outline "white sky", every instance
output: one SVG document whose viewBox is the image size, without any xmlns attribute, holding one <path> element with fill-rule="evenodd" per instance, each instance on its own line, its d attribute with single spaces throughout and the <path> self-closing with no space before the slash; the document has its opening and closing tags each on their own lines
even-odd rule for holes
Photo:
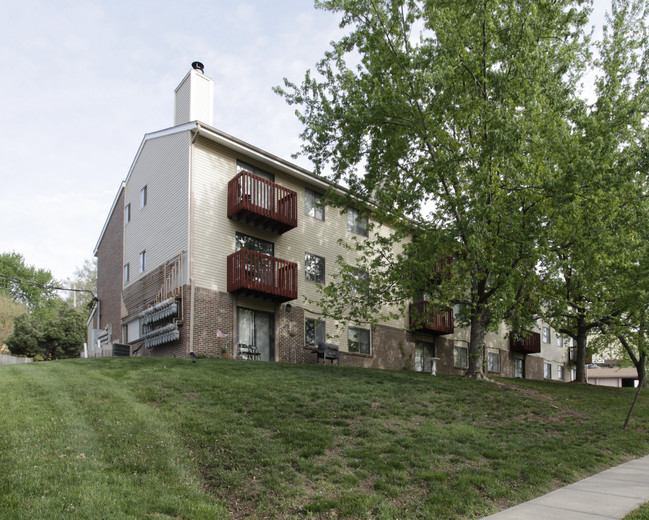
<svg viewBox="0 0 649 520">
<path fill-rule="evenodd" d="M 194 61 L 201 61 L 215 84 L 214 127 L 288 160 L 299 148 L 300 126 L 290 105 L 270 90 L 286 77 L 298 83 L 322 56 L 330 41 L 340 35 L 334 15 L 314 8 L 311 0 L 195 0 L 191 2 L 163 2 L 151 0 L 23 0 L 3 3 L 0 11 L 0 142 L 0 252 L 21 252 L 29 265 L 50 270 L 57 280 L 67 279 L 92 253 L 120 183 L 125 177 L 145 133 L 173 126 L 173 92 Z M 598 23 L 609 0 L 596 0 Z M 297 164 L 309 168 L 303 160 Z"/>
</svg>

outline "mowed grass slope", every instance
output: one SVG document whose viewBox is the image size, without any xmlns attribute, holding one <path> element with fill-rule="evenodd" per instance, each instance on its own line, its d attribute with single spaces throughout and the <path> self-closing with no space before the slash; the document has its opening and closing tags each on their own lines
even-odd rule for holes
<svg viewBox="0 0 649 520">
<path fill-rule="evenodd" d="M 151 519 L 290 518 L 478 518 L 627 460 L 649 453 L 649 396 L 640 399 L 626 433 L 621 428 L 635 390 L 542 382 L 503 380 L 485 384 L 447 375 L 427 374 L 221 360 L 185 360 L 142 358 L 108 358 L 15 365 L 0 368 L 0 391 L 3 406 L 0 415 L 0 518 Z"/>
</svg>

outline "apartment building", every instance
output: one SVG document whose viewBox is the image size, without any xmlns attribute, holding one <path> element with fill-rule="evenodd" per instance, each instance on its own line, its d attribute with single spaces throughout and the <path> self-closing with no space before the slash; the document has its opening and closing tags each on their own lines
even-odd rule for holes
<svg viewBox="0 0 649 520">
<path fill-rule="evenodd" d="M 323 318 L 317 304 L 317 284 L 327 284 L 336 271 L 338 255 L 351 262 L 353 253 L 338 243 L 368 235 L 368 223 L 355 208 L 340 209 L 319 204 L 330 183 L 306 170 L 213 127 L 213 84 L 196 61 L 175 91 L 175 126 L 145 135 L 126 178 L 118 192 L 95 249 L 98 260 L 98 306 L 89 326 L 94 330 L 110 330 L 110 342 L 130 345 L 133 355 L 178 356 L 241 356 L 241 345 L 254 345 L 262 361 L 316 363 L 316 343 L 326 341 L 340 346 L 340 364 L 349 366 L 430 371 L 434 363 L 439 371 L 463 373 L 468 365 L 468 330 L 455 328 L 453 308 L 437 309 L 428 302 L 412 302 L 405 317 L 376 324 L 343 323 Z M 504 328 L 487 336 L 488 372 L 498 376 L 542 379 L 545 374 L 540 330 L 526 338 L 510 338 Z M 557 351 L 548 363 L 568 369 L 567 354 Z M 409 318 L 415 314 L 426 318 L 415 322 Z M 372 232 L 383 232 L 379 225 Z"/>
</svg>

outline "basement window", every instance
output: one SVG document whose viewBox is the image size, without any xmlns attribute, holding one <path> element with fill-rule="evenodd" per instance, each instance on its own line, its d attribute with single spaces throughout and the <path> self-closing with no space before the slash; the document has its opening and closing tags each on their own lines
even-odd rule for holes
<svg viewBox="0 0 649 520">
<path fill-rule="evenodd" d="M 454 368 L 460 368 L 464 369 L 468 368 L 468 348 L 463 346 L 455 345 L 453 353 L 454 355 Z"/>
</svg>

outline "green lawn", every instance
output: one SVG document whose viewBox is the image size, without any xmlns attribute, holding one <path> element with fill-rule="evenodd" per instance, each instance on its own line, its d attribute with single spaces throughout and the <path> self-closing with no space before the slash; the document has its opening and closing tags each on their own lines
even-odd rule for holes
<svg viewBox="0 0 649 520">
<path fill-rule="evenodd" d="M 0 368 L 0 395 L 4 396 L 0 424 L 0 519 L 85 519 L 352 518 L 478 518 L 635 457 L 649 453 L 649 400 L 641 396 L 627 432 L 620 430 L 635 390 L 513 380 L 480 383 L 453 376 L 255 362 L 137 358 L 109 358 L 14 365 Z"/>
</svg>

